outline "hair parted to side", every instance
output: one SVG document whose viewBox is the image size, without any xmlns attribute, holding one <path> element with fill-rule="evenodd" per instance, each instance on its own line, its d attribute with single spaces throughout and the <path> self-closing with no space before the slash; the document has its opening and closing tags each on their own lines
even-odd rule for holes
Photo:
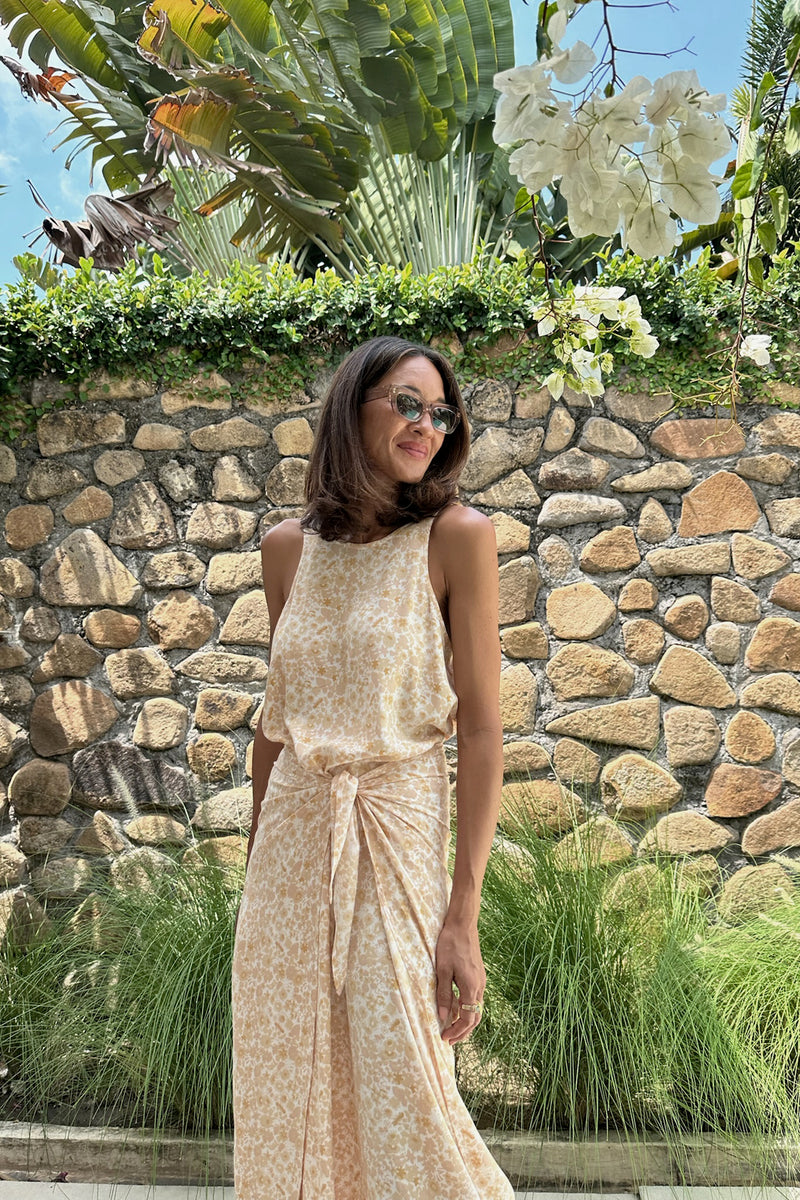
<svg viewBox="0 0 800 1200">
<path fill-rule="evenodd" d="M 458 496 L 458 479 L 468 458 L 470 437 L 466 409 L 452 368 L 446 358 L 433 348 L 390 335 L 369 339 L 350 353 L 338 367 L 321 408 L 305 486 L 306 509 L 301 519 L 301 526 L 319 533 L 323 540 L 345 539 L 366 529 L 360 515 L 366 507 L 376 507 L 377 521 L 388 527 L 416 522 L 433 515 Z M 441 375 L 445 403 L 457 409 L 462 417 L 455 431 L 447 436 L 418 484 L 400 484 L 396 505 L 389 506 L 377 488 L 361 443 L 358 410 L 367 390 L 376 385 L 402 359 L 421 356 L 428 359 Z"/>
</svg>

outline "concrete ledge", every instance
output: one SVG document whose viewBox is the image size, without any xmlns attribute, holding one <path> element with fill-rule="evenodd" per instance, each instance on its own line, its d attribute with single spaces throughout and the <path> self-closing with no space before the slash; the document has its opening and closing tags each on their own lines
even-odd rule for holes
<svg viewBox="0 0 800 1200">
<path fill-rule="evenodd" d="M 749 1187 L 800 1183 L 800 1146 L 781 1141 L 767 1152 L 745 1143 L 724 1142 L 710 1137 L 685 1139 L 677 1145 L 655 1137 L 635 1140 L 621 1135 L 608 1135 L 601 1140 L 559 1140 L 549 1135 L 482 1132 L 482 1136 L 499 1164 L 517 1188 L 630 1191 L 645 1185 L 723 1187 Z M 152 1130 L 55 1126 L 0 1122 L 0 1164 L 4 1170 L 46 1179 L 65 1171 L 70 1182 L 231 1186 L 233 1176 L 233 1138 L 190 1139 L 169 1135 L 155 1142 Z"/>
<path fill-rule="evenodd" d="M 710 1137 L 686 1137 L 679 1143 L 667 1141 L 656 1136 L 635 1138 L 620 1134 L 608 1134 L 600 1140 L 590 1139 L 560 1140 L 545 1134 L 506 1134 L 485 1132 L 482 1136 L 499 1164 L 516 1186 L 542 1188 L 551 1186 L 576 1189 L 636 1190 L 644 1185 L 723 1186 L 759 1186 L 800 1182 L 800 1147 L 781 1140 L 768 1150 L 744 1142 L 728 1142 Z"/>
<path fill-rule="evenodd" d="M 0 1122 L 0 1162 L 5 1170 L 46 1178 L 65 1171 L 70 1181 L 148 1184 L 157 1181 L 164 1184 L 231 1185 L 233 1177 L 233 1138 L 190 1139 L 166 1134 L 156 1144 L 153 1131 L 112 1127 L 104 1128 Z"/>
</svg>

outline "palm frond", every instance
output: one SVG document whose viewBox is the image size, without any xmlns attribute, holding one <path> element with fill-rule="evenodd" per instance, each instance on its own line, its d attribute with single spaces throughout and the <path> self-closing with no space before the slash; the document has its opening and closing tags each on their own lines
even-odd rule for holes
<svg viewBox="0 0 800 1200">
<path fill-rule="evenodd" d="M 756 0 L 741 65 L 743 78 L 747 86 L 757 88 L 762 76 L 769 71 L 774 75 L 780 85 L 785 82 L 787 74 L 785 55 L 792 36 L 783 23 L 782 16 L 785 0 Z"/>
</svg>

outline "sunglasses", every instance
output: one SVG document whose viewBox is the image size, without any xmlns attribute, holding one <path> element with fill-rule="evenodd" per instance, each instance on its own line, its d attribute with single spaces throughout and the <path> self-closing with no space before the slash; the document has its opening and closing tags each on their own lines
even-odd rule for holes
<svg viewBox="0 0 800 1200">
<path fill-rule="evenodd" d="M 425 412 L 429 412 L 434 430 L 448 434 L 456 429 L 460 420 L 460 413 L 455 409 L 447 405 L 426 403 L 397 385 L 390 385 L 385 393 L 363 400 L 362 403 L 388 398 L 394 411 L 400 416 L 412 423 L 418 421 Z"/>
</svg>

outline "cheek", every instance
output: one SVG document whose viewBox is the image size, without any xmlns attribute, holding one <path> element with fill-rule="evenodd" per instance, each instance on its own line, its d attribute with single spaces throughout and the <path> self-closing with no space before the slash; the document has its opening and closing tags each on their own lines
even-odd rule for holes
<svg viewBox="0 0 800 1200">
<path fill-rule="evenodd" d="M 375 422 L 370 419 L 367 408 L 361 410 L 359 417 L 359 433 L 361 445 L 365 452 L 371 457 L 376 447 L 376 433 Z"/>
<path fill-rule="evenodd" d="M 438 457 L 444 445 L 445 441 L 444 435 L 442 435 L 441 439 L 438 446 L 436 446 L 431 457 L 431 462 Z"/>
</svg>

